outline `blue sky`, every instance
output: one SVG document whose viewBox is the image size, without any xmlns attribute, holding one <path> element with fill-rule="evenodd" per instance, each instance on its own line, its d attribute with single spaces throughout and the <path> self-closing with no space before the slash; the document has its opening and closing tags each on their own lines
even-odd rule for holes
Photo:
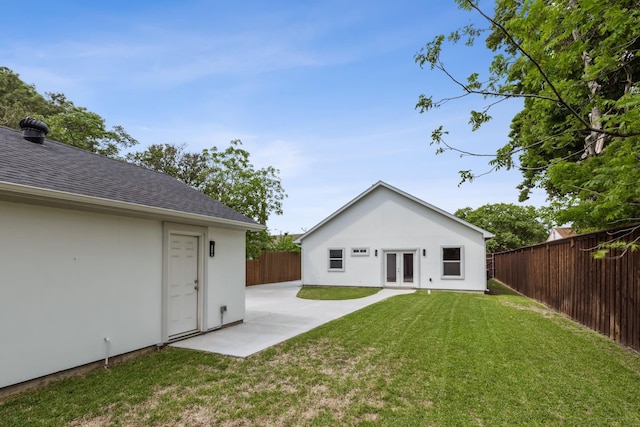
<svg viewBox="0 0 640 427">
<path fill-rule="evenodd" d="M 257 168 L 269 165 L 278 168 L 287 197 L 284 203 L 284 215 L 271 218 L 268 224 L 271 231 L 297 233 L 309 229 L 380 179 L 449 212 L 466 206 L 477 207 L 487 203 L 517 203 L 518 171 L 497 172 L 458 187 L 460 169 L 487 170 L 487 157 L 464 157 L 451 153 L 435 156 L 435 147 L 429 145 L 431 131 L 442 123 L 449 132 L 448 143 L 473 152 L 490 153 L 507 141 L 510 120 L 520 107 L 517 101 L 501 104 L 490 111 L 495 120 L 477 132 L 470 132 L 468 113 L 471 108 L 481 109 L 488 101 L 473 97 L 450 103 L 438 110 L 419 115 L 414 107 L 421 92 L 439 98 L 458 95 L 460 90 L 440 72 L 420 69 L 412 57 L 437 34 L 445 33 L 480 18 L 457 9 L 453 0 L 285 1 L 86 1 L 26 1 L 4 4 L 0 39 L 3 63 L 40 92 L 63 92 L 73 102 L 103 116 L 108 126 L 121 125 L 140 142 L 138 150 L 155 143 L 184 143 L 191 152 L 214 146 L 225 148 L 231 139 L 241 139 Z M 480 44 L 473 49 L 458 47 L 447 51 L 443 60 L 462 79 L 473 71 L 485 72 L 491 54 Z M 544 205 L 544 195 L 536 193 L 528 204 Z"/>
</svg>

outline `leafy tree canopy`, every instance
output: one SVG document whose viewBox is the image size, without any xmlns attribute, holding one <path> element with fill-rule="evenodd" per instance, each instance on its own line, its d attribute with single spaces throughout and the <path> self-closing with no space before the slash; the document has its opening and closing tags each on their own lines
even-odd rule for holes
<svg viewBox="0 0 640 427">
<path fill-rule="evenodd" d="M 520 201 L 526 200 L 533 188 L 543 188 L 549 197 L 556 224 L 571 223 L 578 231 L 640 222 L 640 85 L 637 78 L 640 73 L 640 3 L 636 0 L 603 1 L 599 0 L 530 0 L 525 2 L 512 0 L 496 0 L 493 18 L 480 8 L 475 0 L 456 0 L 460 8 L 483 16 L 486 28 L 470 25 L 436 37 L 416 55 L 415 60 L 420 66 L 443 71 L 461 90 L 459 97 L 474 95 L 486 98 L 488 106 L 478 111 L 471 111 L 469 122 L 474 130 L 491 119 L 490 110 L 494 104 L 510 98 L 522 98 L 525 106 L 512 120 L 508 142 L 496 152 L 490 163 L 491 169 L 518 168 L 522 173 Z M 487 74 L 481 78 L 479 70 L 464 78 L 458 77 L 441 59 L 446 43 L 465 43 L 471 47 L 480 37 L 495 54 Z M 432 143 L 439 145 L 438 152 L 457 149 L 447 144 L 447 130 L 440 126 L 432 133 Z M 422 94 L 416 107 L 422 112 L 438 107 L 455 97 L 439 100 Z M 475 179 L 474 171 L 461 171 L 462 181 Z"/>
<path fill-rule="evenodd" d="M 257 170 L 250 161 L 250 153 L 242 148 L 242 142 L 234 139 L 226 149 L 221 150 L 214 146 L 199 153 L 186 152 L 184 145 L 167 144 L 150 146 L 146 151 L 127 154 L 126 160 L 149 169 L 160 171 L 179 179 L 194 188 L 264 225 L 272 214 L 282 215 L 282 202 L 286 196 L 279 177 L 279 171 L 271 166 Z M 266 230 L 259 232 L 247 232 L 247 258 L 258 258 L 260 251 L 268 248 L 271 240 Z"/>
<path fill-rule="evenodd" d="M 484 229 L 494 234 L 494 238 L 486 242 L 487 251 L 492 253 L 506 251 L 521 247 L 544 242 L 548 236 L 550 227 L 544 219 L 544 213 L 531 206 L 520 206 L 512 204 L 500 203 L 496 204 L 487 204 L 475 209 L 468 207 L 457 210 L 454 215 L 468 222 Z"/>
<path fill-rule="evenodd" d="M 269 251 L 282 252 L 286 252 L 301 253 L 301 247 L 294 243 L 294 238 L 290 235 L 286 233 L 278 236 L 272 236 L 272 240 L 268 248 Z"/>
<path fill-rule="evenodd" d="M 138 142 L 120 126 L 115 126 L 110 130 L 106 129 L 104 119 L 97 114 L 89 111 L 85 108 L 76 106 L 61 93 L 46 93 L 44 97 L 36 91 L 35 86 L 24 83 L 15 72 L 5 67 L 0 67 L 0 124 L 19 130 L 19 121 L 23 118 L 30 116 L 45 121 L 50 129 L 48 138 L 89 151 L 112 157 L 117 157 L 120 149 L 134 146 Z"/>
</svg>

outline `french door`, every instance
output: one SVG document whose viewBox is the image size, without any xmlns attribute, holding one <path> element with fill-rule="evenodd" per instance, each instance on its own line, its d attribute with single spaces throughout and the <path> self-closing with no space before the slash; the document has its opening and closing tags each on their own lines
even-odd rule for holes
<svg viewBox="0 0 640 427">
<path fill-rule="evenodd" d="M 413 286 L 414 280 L 414 272 L 415 252 L 404 252 L 398 251 L 396 252 L 385 252 L 385 285 L 390 286 Z"/>
</svg>

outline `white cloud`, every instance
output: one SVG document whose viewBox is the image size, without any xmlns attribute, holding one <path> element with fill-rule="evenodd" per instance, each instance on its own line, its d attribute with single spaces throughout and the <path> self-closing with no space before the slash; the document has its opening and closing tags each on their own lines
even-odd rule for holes
<svg viewBox="0 0 640 427">
<path fill-rule="evenodd" d="M 307 170 L 316 160 L 307 155 L 298 147 L 292 142 L 281 140 L 274 140 L 263 145 L 259 145 L 254 142 L 250 144 L 251 159 L 255 166 L 260 168 L 263 167 L 272 166 L 280 171 L 280 177 L 284 180 L 292 179 L 300 175 Z"/>
<path fill-rule="evenodd" d="M 223 75 L 237 76 L 258 74 L 302 67 L 316 67 L 351 61 L 351 55 L 346 53 L 346 49 L 322 48 L 313 43 L 331 28 L 301 21 L 279 26 L 273 23 L 258 22 L 255 27 L 250 26 L 240 29 L 213 25 L 204 32 L 201 28 L 187 29 L 169 25 L 137 24 L 119 33 L 89 33 L 81 40 L 74 38 L 61 38 L 48 43 L 41 40 L 35 42 L 23 41 L 7 46 L 7 56 L 22 69 L 29 64 L 47 69 L 52 80 L 54 75 L 59 79 L 70 79 L 84 81 L 109 81 L 116 86 L 137 85 L 145 87 L 160 86 L 164 88 L 189 83 L 208 76 Z"/>
</svg>

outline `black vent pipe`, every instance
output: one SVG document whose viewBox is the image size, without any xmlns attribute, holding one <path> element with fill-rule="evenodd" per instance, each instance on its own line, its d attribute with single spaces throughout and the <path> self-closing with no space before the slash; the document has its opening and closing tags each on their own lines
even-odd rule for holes
<svg viewBox="0 0 640 427">
<path fill-rule="evenodd" d="M 44 144 L 45 137 L 49 130 L 48 126 L 42 121 L 32 118 L 28 117 L 21 120 L 19 123 L 23 133 L 23 138 L 29 141 L 40 144 Z"/>
</svg>

